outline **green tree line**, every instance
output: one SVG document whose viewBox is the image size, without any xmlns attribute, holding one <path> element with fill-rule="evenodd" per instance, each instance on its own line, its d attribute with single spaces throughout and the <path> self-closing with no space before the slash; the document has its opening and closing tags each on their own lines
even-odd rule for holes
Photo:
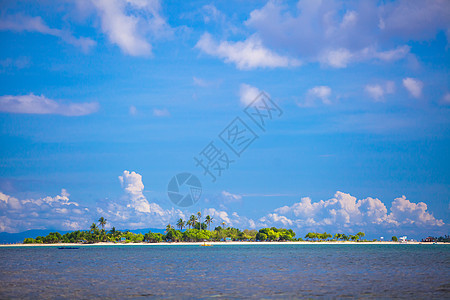
<svg viewBox="0 0 450 300">
<path fill-rule="evenodd" d="M 156 243 L 165 241 L 172 242 L 183 242 L 218 241 L 230 240 L 235 241 L 303 241 L 303 239 L 295 237 L 295 232 L 291 229 L 278 228 L 274 227 L 255 230 L 246 229 L 242 230 L 232 227 L 226 227 L 226 223 L 222 222 L 211 231 L 211 226 L 214 222 L 214 218 L 208 215 L 202 221 L 202 214 L 199 212 L 190 216 L 188 220 L 179 219 L 176 223 L 176 228 L 169 224 L 166 227 L 164 234 L 150 231 L 147 233 L 143 234 L 117 230 L 113 226 L 108 232 L 105 228 L 107 221 L 104 217 L 99 218 L 98 223 L 92 223 L 89 230 L 84 231 L 80 230 L 67 233 L 62 235 L 57 232 L 51 232 L 46 237 L 40 236 L 34 238 L 26 238 L 23 242 L 27 244 L 36 243 L 50 244 L 55 243 L 84 243 L 115 242 L 136 243 L 143 242 Z M 365 235 L 362 231 L 354 235 L 349 235 L 338 233 L 334 235 L 325 232 L 323 233 L 310 232 L 305 235 L 305 239 L 311 241 L 329 241 L 330 239 L 336 241 L 340 240 L 345 241 L 360 241 Z"/>
<path fill-rule="evenodd" d="M 314 232 L 310 232 L 305 235 L 305 239 L 307 240 L 314 241 L 329 241 L 330 239 L 333 241 L 359 241 L 365 236 L 365 232 L 359 232 L 354 235 L 349 235 L 341 233 L 337 233 L 333 235 L 327 232 L 321 233 Z"/>
</svg>

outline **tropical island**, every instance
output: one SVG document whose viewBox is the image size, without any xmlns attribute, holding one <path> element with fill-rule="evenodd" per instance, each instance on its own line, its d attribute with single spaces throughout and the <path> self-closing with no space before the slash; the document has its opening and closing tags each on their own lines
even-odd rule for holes
<svg viewBox="0 0 450 300">
<path fill-rule="evenodd" d="M 365 236 L 364 232 L 359 232 L 353 235 L 341 233 L 331 234 L 326 232 L 322 233 L 312 232 L 307 233 L 304 238 L 300 237 L 296 237 L 296 233 L 291 229 L 278 228 L 274 227 L 268 228 L 262 228 L 258 230 L 252 229 L 241 230 L 237 228 L 227 227 L 225 222 L 223 222 L 212 230 L 210 229 L 213 219 L 211 216 L 207 215 L 202 223 L 201 214 L 199 211 L 196 215 L 192 214 L 188 220 L 179 219 L 176 224 L 177 230 L 170 224 L 167 225 L 164 234 L 158 232 L 138 233 L 134 233 L 128 230 L 124 231 L 117 230 L 113 226 L 108 232 L 105 228 L 107 221 L 104 217 L 100 217 L 97 223 L 92 223 L 89 230 L 79 230 L 66 233 L 62 235 L 58 232 L 52 232 L 45 236 L 39 236 L 35 238 L 25 238 L 22 244 L 56 244 L 60 243 L 75 244 L 118 243 L 157 243 L 168 242 L 172 243 L 187 242 L 219 242 L 223 241 L 248 242 L 301 242 L 305 241 L 314 242 L 377 242 L 377 240 L 367 240 L 362 238 Z M 395 242 L 399 240 L 394 236 L 391 240 Z"/>
</svg>

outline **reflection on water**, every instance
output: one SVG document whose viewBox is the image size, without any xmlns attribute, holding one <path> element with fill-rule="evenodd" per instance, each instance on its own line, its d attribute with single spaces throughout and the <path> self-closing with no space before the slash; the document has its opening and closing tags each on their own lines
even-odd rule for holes
<svg viewBox="0 0 450 300">
<path fill-rule="evenodd" d="M 111 247 L 105 246 L 81 247 L 77 250 L 60 250 L 55 247 L 0 248 L 0 298 L 90 298 L 97 297 L 118 299 L 131 297 L 202 298 L 217 297 L 234 298 L 253 297 L 257 298 L 344 297 L 364 297 L 445 298 L 450 296 L 450 245 L 251 245 L 202 247 L 193 246 L 123 246 Z"/>
</svg>

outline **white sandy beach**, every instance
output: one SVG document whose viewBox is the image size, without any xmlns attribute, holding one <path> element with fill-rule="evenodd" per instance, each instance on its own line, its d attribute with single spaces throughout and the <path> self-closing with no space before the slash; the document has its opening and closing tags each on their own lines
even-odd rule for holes
<svg viewBox="0 0 450 300">
<path fill-rule="evenodd" d="M 335 242 L 310 242 L 306 241 L 294 242 L 245 242 L 234 241 L 230 242 L 207 242 L 210 246 L 219 245 L 235 246 L 244 245 L 256 245 L 254 246 L 263 245 L 369 245 L 367 244 L 375 245 L 429 245 L 434 243 L 412 242 L 403 242 L 405 243 L 388 241 L 384 242 Z M 156 243 L 123 243 L 99 242 L 101 243 L 89 244 L 58 243 L 52 244 L 23 244 L 19 243 L 15 244 L 0 244 L 0 247 L 71 247 L 80 247 L 103 246 L 176 246 L 197 245 L 199 246 L 205 244 L 202 242 L 178 242 L 170 243 L 166 242 Z M 445 243 L 435 243 L 438 244 L 447 244 Z"/>
</svg>

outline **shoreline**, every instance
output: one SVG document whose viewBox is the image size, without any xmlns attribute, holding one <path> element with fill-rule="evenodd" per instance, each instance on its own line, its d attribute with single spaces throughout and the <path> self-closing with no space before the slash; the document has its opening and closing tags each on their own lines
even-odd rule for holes
<svg viewBox="0 0 450 300">
<path fill-rule="evenodd" d="M 290 241 L 282 242 L 249 242 L 232 241 L 230 242 L 207 242 L 205 243 L 212 246 L 225 245 L 233 246 L 240 245 L 429 245 L 436 244 L 441 245 L 450 244 L 441 242 L 436 243 L 418 242 L 394 242 L 390 241 L 382 242 L 346 242 L 342 241 L 338 242 L 314 242 L 302 241 L 288 242 Z M 43 244 L 0 244 L 0 248 L 5 247 L 81 247 L 104 246 L 182 246 L 195 245 L 199 246 L 204 244 L 204 242 L 175 242 L 171 243 L 167 242 L 153 243 L 126 243 L 98 242 L 100 243 L 89 244 L 67 243 Z"/>
</svg>

